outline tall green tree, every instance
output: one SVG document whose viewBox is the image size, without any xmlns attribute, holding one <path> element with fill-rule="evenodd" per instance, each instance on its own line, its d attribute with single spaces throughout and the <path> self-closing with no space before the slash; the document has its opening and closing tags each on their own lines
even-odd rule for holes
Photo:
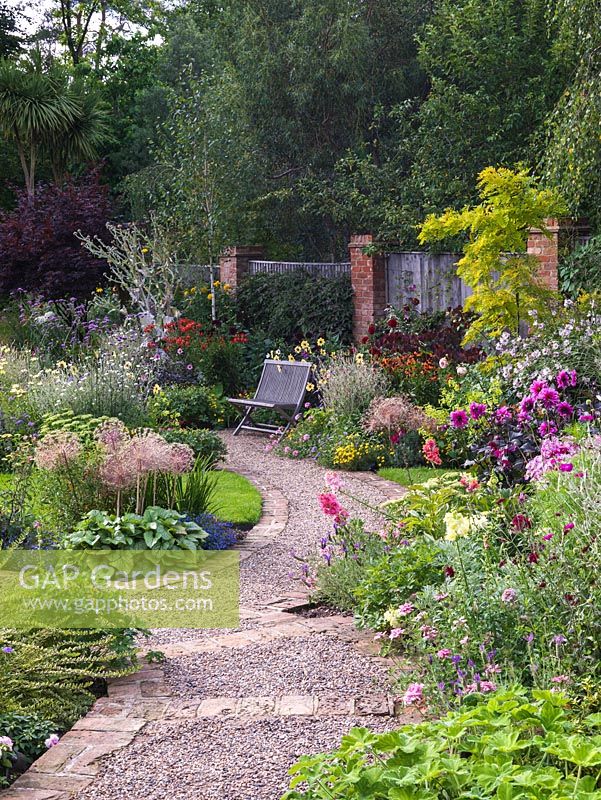
<svg viewBox="0 0 601 800">
<path fill-rule="evenodd" d="M 598 225 L 601 219 L 601 107 L 601 0 L 556 0 L 549 9 L 559 30 L 557 47 L 574 62 L 573 71 L 548 121 L 547 130 L 547 145 L 542 161 L 545 177 L 558 187 L 568 201 L 573 214 L 584 214 L 592 217 Z"/>
</svg>

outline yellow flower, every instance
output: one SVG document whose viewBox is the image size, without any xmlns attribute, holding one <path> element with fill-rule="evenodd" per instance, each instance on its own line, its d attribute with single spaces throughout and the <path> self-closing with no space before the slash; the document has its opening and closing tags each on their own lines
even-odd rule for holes
<svg viewBox="0 0 601 800">
<path fill-rule="evenodd" d="M 192 294 L 196 293 L 198 287 L 194 286 L 190 288 L 190 293 Z"/>
<path fill-rule="evenodd" d="M 302 351 L 301 346 L 297 346 L 299 345 L 295 346 L 294 351 L 295 352 L 298 354 L 300 354 Z"/>
<path fill-rule="evenodd" d="M 295 359 L 293 355 L 291 354 L 289 354 L 288 357 L 288 361 L 291 362 L 295 362 Z"/>
<path fill-rule="evenodd" d="M 190 292 L 187 288 L 185 291 L 184 289 L 184 295 L 185 297 L 189 296 Z"/>
<path fill-rule="evenodd" d="M 309 382 L 306 386 L 306 390 L 309 392 L 312 392 L 315 388 L 314 384 Z"/>
<path fill-rule="evenodd" d="M 457 540 L 458 538 L 467 536 L 470 531 L 470 519 L 458 512 L 449 512 L 445 514 L 444 521 L 446 529 L 445 539 L 452 542 Z"/>
<path fill-rule="evenodd" d="M 209 290 L 208 291 L 208 287 L 204 286 L 200 290 L 202 294 L 208 294 Z"/>
<path fill-rule="evenodd" d="M 320 351 L 320 355 L 322 356 L 326 356 L 327 355 L 327 351 L 326 350 L 322 348 Z"/>
<path fill-rule="evenodd" d="M 227 283 L 225 283 L 222 288 L 225 292 L 229 292 L 231 289 L 231 285 Z"/>
<path fill-rule="evenodd" d="M 145 247 L 144 246 L 141 250 L 142 253 L 145 254 L 149 252 L 149 248 Z"/>
<path fill-rule="evenodd" d="M 214 285 L 215 288 L 217 288 L 221 285 L 219 280 L 215 280 L 213 285 Z"/>
<path fill-rule="evenodd" d="M 316 343 L 318 347 L 323 347 L 325 343 L 325 342 L 324 338 L 321 337 L 317 339 Z"/>
<path fill-rule="evenodd" d="M 309 351 L 311 349 L 310 344 L 307 340 L 303 340 L 300 345 L 303 350 L 307 350 Z"/>
<path fill-rule="evenodd" d="M 209 292 L 207 295 L 207 299 L 210 300 L 214 299 L 213 298 L 213 294 Z"/>
<path fill-rule="evenodd" d="M 159 384 L 155 384 L 153 387 L 152 392 L 155 396 L 161 393 L 161 388 Z"/>
<path fill-rule="evenodd" d="M 356 363 L 361 364 L 365 363 L 364 362 L 364 354 L 362 353 L 357 353 L 355 357 Z"/>
<path fill-rule="evenodd" d="M 101 287 L 96 287 L 95 291 L 99 294 L 103 292 L 103 288 Z"/>
</svg>

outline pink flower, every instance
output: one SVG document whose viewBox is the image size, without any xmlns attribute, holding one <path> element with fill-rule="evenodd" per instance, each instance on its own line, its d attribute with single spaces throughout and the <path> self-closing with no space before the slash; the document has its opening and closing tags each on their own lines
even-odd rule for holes
<svg viewBox="0 0 601 800">
<path fill-rule="evenodd" d="M 302 436 L 302 441 L 305 442 L 309 440 L 310 438 L 310 434 L 306 433 Z"/>
<path fill-rule="evenodd" d="M 424 625 L 420 627 L 420 632 L 422 633 L 422 637 L 427 641 L 433 641 L 437 638 L 438 634 L 437 629 L 429 625 Z"/>
<path fill-rule="evenodd" d="M 402 699 L 403 705 L 408 706 L 421 703 L 423 700 L 423 694 L 424 684 L 418 683 L 411 683 L 408 687 Z"/>
<path fill-rule="evenodd" d="M 544 437 L 544 436 L 553 435 L 557 433 L 558 429 L 554 422 L 550 421 L 545 421 L 540 424 L 538 430 L 540 435 Z"/>
<path fill-rule="evenodd" d="M 563 529 L 564 533 L 566 533 L 573 529 L 575 526 L 576 525 L 572 522 L 569 522 L 565 524 Z"/>
<path fill-rule="evenodd" d="M 573 469 L 573 464 L 570 462 L 564 462 L 559 464 L 559 470 L 562 472 L 571 472 Z"/>
<path fill-rule="evenodd" d="M 486 412 L 486 405 L 482 403 L 472 402 L 469 407 L 470 414 L 473 420 L 477 420 L 483 416 Z"/>
<path fill-rule="evenodd" d="M 580 422 L 590 422 L 594 420 L 594 415 L 593 415 L 589 413 L 581 413 L 578 418 Z"/>
<path fill-rule="evenodd" d="M 330 489 L 334 491 L 339 491 L 343 487 L 344 483 L 340 475 L 334 472 L 327 472 L 325 476 L 325 480 Z"/>
<path fill-rule="evenodd" d="M 13 741 L 10 737 L 6 736 L 0 736 L 0 747 L 4 747 L 8 749 L 8 750 L 12 750 L 14 745 Z"/>
<path fill-rule="evenodd" d="M 433 438 L 429 438 L 424 443 L 422 450 L 425 459 L 431 463 L 438 466 L 442 464 L 442 461 L 439 449 L 436 442 Z"/>
<path fill-rule="evenodd" d="M 322 510 L 325 515 L 334 517 L 337 523 L 341 523 L 348 518 L 348 511 L 342 507 L 335 495 L 331 493 L 323 493 L 318 497 Z"/>
<path fill-rule="evenodd" d="M 512 413 L 510 409 L 506 406 L 500 406 L 495 413 L 495 419 L 497 423 L 502 424 L 511 420 L 512 418 Z"/>
<path fill-rule="evenodd" d="M 396 610 L 400 616 L 407 616 L 413 612 L 414 608 L 413 604 L 409 602 L 405 602 Z"/>
<path fill-rule="evenodd" d="M 571 418 L 574 414 L 574 410 L 571 404 L 566 401 L 563 401 L 558 403 L 556 410 L 557 412 L 562 418 L 567 419 Z"/>
<path fill-rule="evenodd" d="M 49 749 L 55 746 L 59 743 L 59 736 L 56 734 L 51 734 L 45 741 L 45 746 Z"/>
<path fill-rule="evenodd" d="M 515 601 L 517 597 L 517 591 L 512 588 L 506 588 L 502 593 L 501 600 L 506 603 L 511 603 Z"/>
<path fill-rule="evenodd" d="M 451 650 L 447 648 L 444 648 L 440 650 L 436 654 L 439 659 L 444 659 L 449 658 L 452 654 L 452 650 Z"/>
<path fill-rule="evenodd" d="M 551 678 L 551 682 L 555 684 L 569 683 L 570 679 L 568 675 L 562 674 L 563 675 L 558 675 Z"/>
<path fill-rule="evenodd" d="M 393 640 L 405 634 L 405 629 L 401 628 L 393 628 L 389 633 L 389 640 Z"/>
<path fill-rule="evenodd" d="M 551 533 L 544 534 L 541 538 L 545 541 L 550 541 L 553 537 L 554 534 L 550 532 Z"/>
<path fill-rule="evenodd" d="M 535 380 L 530 387 L 530 393 L 534 399 L 538 399 L 541 393 L 546 387 L 546 382 L 539 380 Z"/>
<path fill-rule="evenodd" d="M 545 387 L 540 393 L 538 397 L 539 402 L 547 409 L 555 408 L 558 404 L 560 399 L 557 391 L 552 387 Z"/>
<path fill-rule="evenodd" d="M 480 692 L 484 693 L 488 693 L 496 691 L 497 687 L 495 683 L 490 681 L 480 681 L 479 688 Z"/>
<path fill-rule="evenodd" d="M 469 420 L 467 413 L 462 409 L 456 409 L 450 413 L 450 423 L 453 428 L 460 429 L 467 427 Z"/>
</svg>

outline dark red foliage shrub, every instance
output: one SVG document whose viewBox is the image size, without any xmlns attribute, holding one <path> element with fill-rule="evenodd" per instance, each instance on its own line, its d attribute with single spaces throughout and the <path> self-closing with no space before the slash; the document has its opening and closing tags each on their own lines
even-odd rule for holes
<svg viewBox="0 0 601 800">
<path fill-rule="evenodd" d="M 70 179 L 64 184 L 39 185 L 34 199 L 29 199 L 24 190 L 18 190 L 17 205 L 14 210 L 0 213 L 0 293 L 7 294 L 18 289 L 42 291 L 45 296 L 54 298 L 87 294 L 99 283 L 106 268 L 105 262 L 94 258 L 73 234 L 80 229 L 86 235 L 106 237 L 106 223 L 110 216 L 108 189 L 100 183 L 98 171 L 94 171 L 78 180 Z"/>
</svg>

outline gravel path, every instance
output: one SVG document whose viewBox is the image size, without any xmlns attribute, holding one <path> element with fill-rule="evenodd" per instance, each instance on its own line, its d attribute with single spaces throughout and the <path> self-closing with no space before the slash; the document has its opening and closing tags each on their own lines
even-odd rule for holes
<svg viewBox="0 0 601 800">
<path fill-rule="evenodd" d="M 134 743 L 110 759 L 102 776 L 91 787 L 77 795 L 78 800 L 205 800 L 278 800 L 288 786 L 287 771 L 293 762 L 303 754 L 321 752 L 338 746 L 341 737 L 353 727 L 367 727 L 375 731 L 392 730 L 396 725 L 391 717 L 349 717 L 323 719 L 307 718 L 269 719 L 244 721 L 203 721 L 202 727 L 195 723 L 172 725 L 152 723 L 137 737 Z"/>
<path fill-rule="evenodd" d="M 79 800 L 151 800 L 168 797 L 183 800 L 277 800 L 288 785 L 287 770 L 300 755 L 336 747 L 342 735 L 356 725 L 387 731 L 399 725 L 391 716 L 293 716 L 224 718 L 220 717 L 149 722 L 131 744 L 105 759 L 94 782 L 75 796 Z M 218 652 L 193 653 L 166 661 L 165 682 L 175 696 L 190 698 L 303 695 L 359 696 L 386 692 L 388 668 L 379 661 L 359 653 L 353 644 L 330 635 L 315 633 L 300 637 L 285 637 Z M 324 470 L 312 462 L 285 460 L 265 451 L 265 437 L 223 435 L 228 447 L 228 468 L 250 470 L 260 483 L 285 493 L 289 503 L 288 526 L 276 540 L 241 563 L 241 604 L 253 610 L 300 588 L 290 575 L 298 565 L 290 553 L 304 556 L 318 551 L 320 539 L 329 527 L 319 507 L 317 496 L 324 488 Z M 160 648 L 162 644 L 216 635 L 213 631 L 157 631 L 147 646 Z M 375 488 L 350 475 L 345 477 L 345 489 L 376 506 L 386 498 Z M 373 531 L 383 524 L 381 518 L 358 503 L 344 500 L 351 513 L 359 511 Z M 250 618 L 240 624 L 244 631 L 255 627 L 256 621 Z"/>
</svg>

